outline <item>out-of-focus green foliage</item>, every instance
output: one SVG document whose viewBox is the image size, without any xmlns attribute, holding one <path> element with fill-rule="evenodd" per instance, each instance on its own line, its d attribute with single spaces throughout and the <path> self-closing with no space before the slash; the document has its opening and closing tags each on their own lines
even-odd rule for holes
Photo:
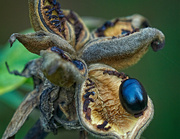
<svg viewBox="0 0 180 139">
<path fill-rule="evenodd" d="M 5 65 L 5 62 L 7 62 L 10 68 L 10 70 L 16 70 L 21 71 L 24 67 L 25 64 L 29 61 L 38 57 L 38 56 L 27 51 L 23 45 L 20 42 L 16 41 L 13 45 L 13 46 L 10 50 L 10 45 L 9 43 L 5 44 L 4 51 L 3 49 L 0 53 L 0 90 L 0 95 L 2 95 L 4 93 L 11 91 L 15 89 L 24 83 L 27 79 L 28 78 L 20 77 L 16 76 L 9 73 Z M 21 33 L 28 33 L 33 32 L 32 28 Z"/>
<path fill-rule="evenodd" d="M 19 106 L 22 101 L 24 97 L 22 94 L 17 91 L 13 90 L 13 91 L 6 93 L 0 96 L 0 101 L 9 106 L 9 107 L 13 107 L 11 108 L 15 109 Z"/>
</svg>

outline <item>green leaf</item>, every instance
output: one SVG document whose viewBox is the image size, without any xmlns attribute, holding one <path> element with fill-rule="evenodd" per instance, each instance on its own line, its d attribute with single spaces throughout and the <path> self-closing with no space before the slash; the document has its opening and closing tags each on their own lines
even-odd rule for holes
<svg viewBox="0 0 180 139">
<path fill-rule="evenodd" d="M 0 60 L 0 95 L 13 90 L 17 88 L 24 83 L 27 79 L 28 78 L 16 76 L 8 73 L 7 69 L 5 65 L 5 62 L 7 62 L 9 66 L 11 71 L 14 70 L 22 71 L 26 63 L 33 59 L 40 57 L 34 54 L 29 52 L 21 43 L 16 40 L 16 42 L 14 43 L 12 48 L 10 48 L 10 44 L 9 43 L 5 44 L 4 50 L 1 51 Z M 23 34 L 33 32 L 33 30 L 32 29 L 28 29 L 21 33 Z"/>
<path fill-rule="evenodd" d="M 8 92 L 2 95 L 0 95 L 0 101 L 12 108 L 14 109 L 18 109 L 17 108 L 23 100 L 24 98 L 24 96 L 17 91 L 10 91 L 12 92 Z"/>
</svg>

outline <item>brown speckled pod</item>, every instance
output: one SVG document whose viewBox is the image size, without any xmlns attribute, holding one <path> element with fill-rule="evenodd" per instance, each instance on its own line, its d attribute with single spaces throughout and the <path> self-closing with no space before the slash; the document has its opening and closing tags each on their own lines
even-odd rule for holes
<svg viewBox="0 0 180 139">
<path fill-rule="evenodd" d="M 70 44 L 77 50 L 79 50 L 90 38 L 90 34 L 88 29 L 79 16 L 74 12 L 70 10 L 63 10 L 61 9 L 61 5 L 57 2 L 54 3 L 50 0 L 29 0 L 29 5 L 30 17 L 32 25 L 36 32 L 37 31 L 44 30 L 44 31 L 53 33 L 60 36 L 63 40 L 64 39 Z"/>
<path fill-rule="evenodd" d="M 90 66 L 87 78 L 78 88 L 77 106 L 78 117 L 79 117 L 81 123 L 86 130 L 94 135 L 105 137 L 114 137 L 118 139 L 128 139 L 139 138 L 142 132 L 152 119 L 154 111 L 152 101 L 148 96 L 148 107 L 141 116 L 137 118 L 130 114 L 123 108 L 119 99 L 119 87 L 124 79 L 118 71 L 108 66 L 100 64 L 95 64 Z M 109 72 L 114 74 L 108 74 L 107 71 L 111 71 Z M 127 79 L 128 77 L 124 78 Z"/>
</svg>

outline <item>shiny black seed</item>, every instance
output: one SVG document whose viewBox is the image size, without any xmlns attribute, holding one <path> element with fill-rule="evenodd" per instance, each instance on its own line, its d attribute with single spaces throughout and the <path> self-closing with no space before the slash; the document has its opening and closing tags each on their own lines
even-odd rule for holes
<svg viewBox="0 0 180 139">
<path fill-rule="evenodd" d="M 73 63 L 79 70 L 83 70 L 84 69 L 84 65 L 81 61 L 77 60 L 74 60 L 72 61 Z"/>
<path fill-rule="evenodd" d="M 64 51 L 59 48 L 55 46 L 53 46 L 52 48 L 51 46 L 51 51 L 55 52 L 61 55 L 64 54 Z"/>
<path fill-rule="evenodd" d="M 137 80 L 132 78 L 126 80 L 120 85 L 119 94 L 120 101 L 125 110 L 129 113 L 135 115 L 141 115 L 143 111 L 147 108 L 147 104 L 148 100 L 147 94 L 144 88 L 141 83 Z"/>
</svg>

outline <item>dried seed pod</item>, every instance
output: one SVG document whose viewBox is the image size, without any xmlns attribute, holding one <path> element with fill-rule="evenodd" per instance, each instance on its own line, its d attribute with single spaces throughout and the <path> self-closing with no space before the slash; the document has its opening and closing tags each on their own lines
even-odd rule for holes
<svg viewBox="0 0 180 139">
<path fill-rule="evenodd" d="M 54 3 L 53 3 L 49 0 L 29 0 L 29 7 L 30 17 L 33 28 L 37 31 L 43 30 L 49 32 L 54 33 L 58 35 L 64 39 L 69 40 L 67 41 L 73 42 L 75 38 L 75 34 L 74 30 L 72 26 L 65 18 L 61 9 L 61 7 L 59 3 L 58 2 Z"/>
<path fill-rule="evenodd" d="M 98 28 L 94 31 L 92 32 L 92 36 L 93 38 L 102 37 L 114 37 L 114 38 L 118 36 L 118 37 L 122 36 L 126 36 L 133 33 L 137 31 L 141 28 L 149 27 L 150 26 L 146 18 L 140 15 L 136 14 L 135 15 L 114 19 L 110 21 L 106 21 L 102 26 Z"/>
<path fill-rule="evenodd" d="M 75 54 L 76 53 L 73 47 L 66 41 L 57 35 L 55 34 L 43 31 L 38 31 L 34 33 L 23 34 L 15 33 L 11 35 L 9 41 L 11 45 L 11 47 L 16 40 L 16 39 L 22 43 L 26 48 L 27 50 L 31 52 L 39 55 L 41 50 L 45 50 L 53 46 L 56 46 L 65 51 L 71 54 Z"/>
<path fill-rule="evenodd" d="M 44 75 L 40 69 L 40 67 L 42 63 L 42 59 L 41 58 L 33 60 L 26 64 L 22 72 L 18 72 L 17 70 L 11 71 L 10 70 L 8 65 L 6 63 L 9 73 L 16 75 L 25 77 L 27 78 L 32 77 L 34 82 L 34 90 L 30 92 L 24 100 L 20 105 L 14 114 L 9 124 L 6 129 L 2 138 L 3 139 L 13 138 L 18 131 L 23 125 L 32 111 L 40 104 L 40 96 L 45 89 L 49 87 L 51 83 L 44 77 Z"/>
<path fill-rule="evenodd" d="M 74 94 L 75 96 L 75 89 L 73 85 L 72 87 L 68 88 L 60 88 L 60 91 L 58 100 L 59 104 L 58 102 L 59 107 L 63 113 L 69 121 L 78 120 L 77 117 L 75 105 Z"/>
<path fill-rule="evenodd" d="M 52 2 L 51 0 L 29 0 L 29 8 L 31 21 L 32 25 L 35 30 L 35 31 L 44 30 L 44 31 L 53 33 L 58 35 L 62 38 L 64 39 L 73 46 L 74 46 L 76 50 L 78 50 L 89 40 L 90 36 L 90 34 L 87 28 L 83 22 L 80 18 L 75 12 L 68 10 L 62 10 L 61 7 L 60 3 L 56 1 L 56 0 Z"/>
<path fill-rule="evenodd" d="M 55 106 L 55 102 L 59 96 L 59 92 L 60 88 L 61 87 L 55 86 L 54 85 L 50 83 L 52 85 L 50 86 L 41 93 L 40 100 L 39 111 L 40 109 L 40 120 L 42 124 L 43 128 L 46 132 L 50 132 L 51 131 L 55 134 L 57 134 L 57 130 L 58 126 L 56 124 L 54 120 L 54 114 L 57 108 L 57 106 Z"/>
<path fill-rule="evenodd" d="M 124 138 L 138 138 L 142 132 L 151 120 L 153 116 L 154 111 L 152 102 L 150 98 L 148 97 L 147 109 L 143 113 L 140 117 L 136 117 L 132 114 L 128 113 L 123 107 L 120 101 L 119 96 L 119 88 L 123 80 L 129 79 L 128 78 L 114 69 L 108 66 L 100 64 L 94 64 L 89 67 L 88 75 L 86 79 L 78 89 L 77 106 L 78 116 L 82 125 L 86 130 L 95 135 L 102 137 L 114 137 L 119 139 Z"/>
<path fill-rule="evenodd" d="M 37 88 L 35 89 L 27 95 L 26 99 L 22 102 L 14 114 L 11 120 L 4 133 L 2 137 L 2 139 L 7 139 L 13 137 L 23 125 L 26 120 L 31 112 L 35 109 L 35 107 L 39 105 L 39 98 L 43 88 L 42 87 L 42 83 L 39 90 Z"/>
<path fill-rule="evenodd" d="M 76 82 L 80 82 L 79 83 L 83 81 L 85 76 L 86 76 L 87 70 L 86 64 L 83 61 L 83 60 L 78 59 L 79 63 L 79 64 L 83 65 L 81 67 L 83 68 L 79 69 L 78 65 L 73 63 L 74 59 L 66 52 L 63 51 L 57 47 L 53 47 L 49 49 L 45 51 L 46 50 L 42 50 L 41 53 L 42 58 L 43 56 L 43 61 L 41 67 L 42 70 L 48 80 L 50 80 L 53 84 L 64 87 L 69 87 L 73 85 L 75 81 Z"/>
<path fill-rule="evenodd" d="M 138 62 L 143 55 L 147 52 L 148 48 L 148 47 L 151 43 L 152 48 L 156 51 L 163 48 L 164 44 L 164 40 L 165 38 L 163 33 L 157 29 L 148 27 L 140 30 L 141 31 L 135 32 L 127 36 L 116 38 L 109 37 L 105 37 L 97 38 L 88 42 L 79 53 L 79 55 L 87 64 L 96 63 L 103 63 L 112 66 L 113 68 L 120 69 L 126 68 Z"/>
<path fill-rule="evenodd" d="M 82 20 L 77 13 L 74 12 L 70 10 L 63 10 L 63 12 L 67 20 L 71 23 L 74 28 L 76 38 L 75 36 L 75 44 L 73 44 L 71 45 L 75 47 L 73 48 L 77 51 L 81 49 L 84 45 L 90 38 L 90 34 L 88 29 Z"/>
</svg>

